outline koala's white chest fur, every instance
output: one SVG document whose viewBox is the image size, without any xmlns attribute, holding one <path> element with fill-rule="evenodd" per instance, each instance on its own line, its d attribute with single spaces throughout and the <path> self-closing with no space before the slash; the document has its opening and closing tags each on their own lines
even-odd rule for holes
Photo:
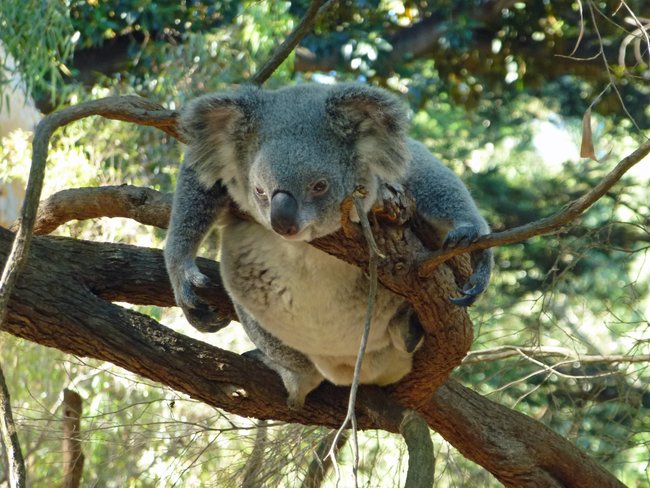
<svg viewBox="0 0 650 488">
<path fill-rule="evenodd" d="M 240 221 L 226 225 L 222 233 L 222 260 L 221 267 L 224 284 L 235 301 L 243 306 L 261 326 L 284 343 L 310 357 L 318 364 L 318 357 L 335 356 L 347 360 L 356 356 L 364 327 L 368 293 L 368 281 L 361 270 L 314 248 L 306 242 L 287 241 L 256 223 Z M 404 300 L 379 287 L 367 351 L 371 352 L 390 347 L 388 327 L 389 321 Z"/>
</svg>

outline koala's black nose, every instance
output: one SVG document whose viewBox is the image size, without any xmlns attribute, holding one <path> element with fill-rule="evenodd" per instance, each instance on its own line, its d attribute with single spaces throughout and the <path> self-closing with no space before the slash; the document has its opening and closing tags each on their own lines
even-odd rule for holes
<svg viewBox="0 0 650 488">
<path fill-rule="evenodd" d="M 271 200 L 271 212 L 270 216 L 272 229 L 279 234 L 285 236 L 291 236 L 296 234 L 299 230 L 298 219 L 298 203 L 295 198 L 291 193 L 283 191 L 278 191 L 273 196 Z"/>
</svg>

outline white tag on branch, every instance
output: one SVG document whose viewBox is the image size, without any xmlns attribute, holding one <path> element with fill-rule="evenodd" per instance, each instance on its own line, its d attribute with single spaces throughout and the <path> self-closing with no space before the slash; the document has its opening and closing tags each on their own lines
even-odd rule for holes
<svg viewBox="0 0 650 488">
<path fill-rule="evenodd" d="M 603 162 L 611 155 L 611 149 L 603 158 L 597 159 L 593 142 L 593 136 L 591 124 L 591 105 L 584 114 L 582 124 L 582 138 L 580 152 L 580 157 L 584 158 L 586 157 L 598 162 Z"/>
</svg>

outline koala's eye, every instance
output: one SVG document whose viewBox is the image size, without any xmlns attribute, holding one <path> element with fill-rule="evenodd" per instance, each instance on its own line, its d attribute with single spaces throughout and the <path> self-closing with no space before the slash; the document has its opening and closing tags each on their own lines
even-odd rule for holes
<svg viewBox="0 0 650 488">
<path fill-rule="evenodd" d="M 322 195 L 328 190 L 329 186 L 327 181 L 323 179 L 318 181 L 312 185 L 311 191 L 313 195 Z"/>
<path fill-rule="evenodd" d="M 256 195 L 260 198 L 266 199 L 266 193 L 263 188 L 259 187 L 255 187 L 255 189 L 254 190 Z"/>
</svg>

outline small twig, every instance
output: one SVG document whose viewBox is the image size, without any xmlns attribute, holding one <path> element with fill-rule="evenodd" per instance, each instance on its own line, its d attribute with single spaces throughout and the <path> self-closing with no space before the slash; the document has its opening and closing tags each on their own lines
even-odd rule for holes
<svg viewBox="0 0 650 488">
<path fill-rule="evenodd" d="M 243 480 L 241 484 L 242 488 L 253 488 L 260 485 L 260 475 L 262 471 L 264 460 L 264 453 L 267 447 L 268 435 L 268 421 L 264 420 L 260 420 L 257 426 L 253 448 L 246 462 L 243 472 Z"/>
<path fill-rule="evenodd" d="M 24 488 L 26 485 L 26 475 L 23 455 L 20 446 L 11 409 L 9 393 L 1 366 L 0 369 L 0 429 L 1 439 L 6 451 L 9 474 L 9 486 L 12 488 Z"/>
<path fill-rule="evenodd" d="M 600 198 L 633 166 L 639 162 L 650 153 L 650 140 L 646 140 L 641 146 L 620 161 L 613 170 L 604 177 L 597 185 L 580 197 L 566 205 L 559 211 L 553 215 L 512 229 L 483 236 L 473 243 L 466 246 L 460 246 L 435 252 L 419 265 L 419 276 L 427 277 L 442 263 L 455 256 L 477 250 L 485 249 L 501 245 L 514 243 L 523 241 L 532 237 L 546 234 L 556 231 L 576 218 Z"/>
<path fill-rule="evenodd" d="M 576 352 L 566 348 L 546 346 L 532 347 L 522 347 L 514 346 L 503 346 L 487 349 L 469 352 L 462 363 L 465 364 L 473 364 L 490 361 L 495 361 L 513 357 L 520 357 L 523 355 L 530 357 L 559 357 L 564 359 L 567 363 L 578 362 L 585 364 L 612 363 L 627 363 L 650 362 L 650 355 L 587 355 L 581 356 L 576 354 Z"/>
<path fill-rule="evenodd" d="M 377 268 L 379 256 L 378 250 L 367 216 L 363 207 L 363 198 L 367 195 L 362 187 L 357 187 L 352 195 L 354 203 L 368 246 L 369 262 L 368 266 L 369 276 L 369 284 L 368 299 L 364 329 L 357 355 L 346 415 L 332 442 L 332 446 L 327 456 L 335 461 L 335 446 L 339 444 L 339 439 L 349 423 L 352 427 L 352 439 L 354 455 L 354 464 L 355 486 L 357 482 L 357 474 L 359 458 L 358 449 L 357 426 L 355 411 L 355 407 L 361 367 L 368 341 L 372 317 L 372 313 L 376 300 L 378 281 Z"/>
<path fill-rule="evenodd" d="M 313 0 L 304 16 L 298 25 L 281 44 L 276 50 L 269 60 L 252 76 L 251 81 L 255 84 L 262 85 L 284 61 L 290 54 L 302 39 L 310 32 L 317 17 L 321 10 L 321 6 L 326 9 L 331 3 L 324 0 Z"/>
<path fill-rule="evenodd" d="M 314 457 L 307 469 L 307 472 L 301 484 L 301 488 L 319 488 L 333 463 L 331 457 L 326 457 L 332 448 L 337 453 L 349 439 L 345 433 L 339 437 L 337 444 L 334 444 L 336 432 L 332 431 L 320 441 L 314 453 Z"/>
<path fill-rule="evenodd" d="M 45 175 L 45 170 L 50 139 L 56 129 L 72 122 L 89 116 L 98 115 L 108 118 L 132 122 L 139 124 L 157 127 L 173 137 L 183 140 L 176 126 L 177 112 L 168 110 L 155 103 L 135 96 L 111 97 L 82 103 L 50 114 L 39 123 L 34 133 L 32 161 L 26 190 L 26 194 L 18 224 L 18 228 L 11 251 L 7 259 L 0 281 L 0 324 L 6 318 L 8 302 L 19 273 L 24 264 L 28 253 Z"/>
</svg>

